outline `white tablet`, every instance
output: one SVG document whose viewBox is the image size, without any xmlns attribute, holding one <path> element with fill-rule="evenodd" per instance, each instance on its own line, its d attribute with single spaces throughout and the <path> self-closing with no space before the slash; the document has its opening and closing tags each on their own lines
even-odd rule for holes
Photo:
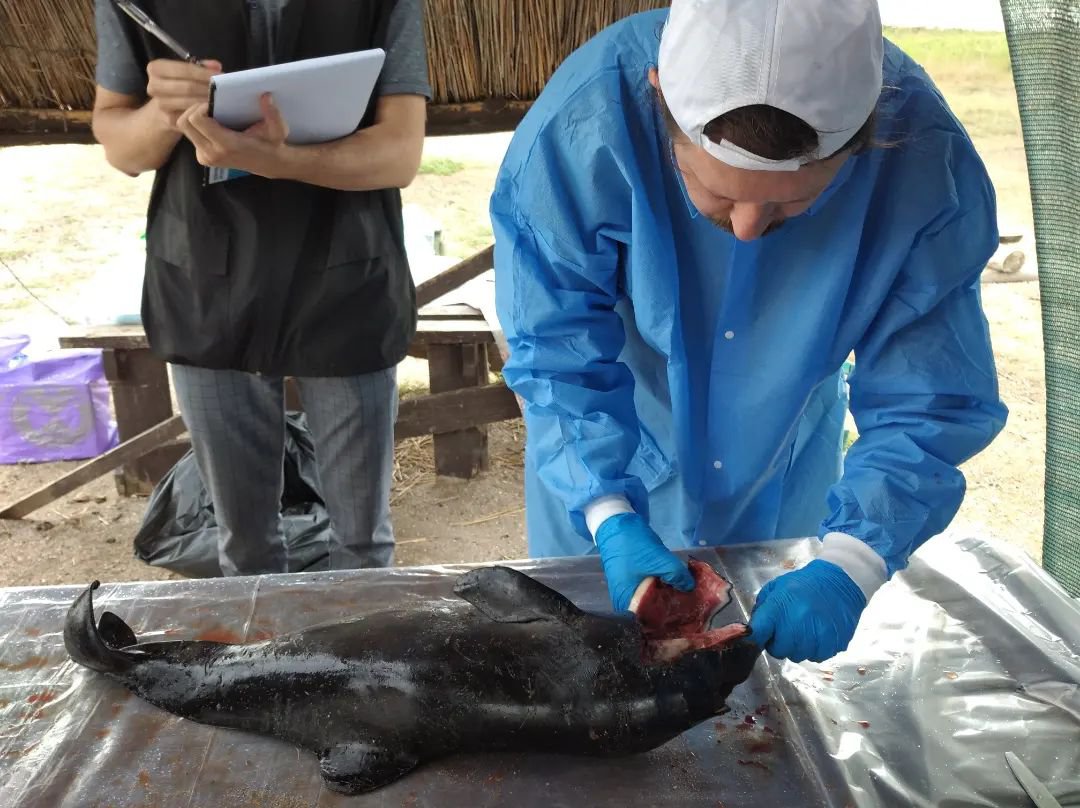
<svg viewBox="0 0 1080 808">
<path fill-rule="evenodd" d="M 217 75 L 211 79 L 210 112 L 214 119 L 228 128 L 241 130 L 263 119 L 259 99 L 264 92 L 270 92 L 289 126 L 288 142 L 294 144 L 320 143 L 341 138 L 355 131 L 363 116 L 385 60 L 385 50 L 373 49 L 289 62 Z"/>
</svg>

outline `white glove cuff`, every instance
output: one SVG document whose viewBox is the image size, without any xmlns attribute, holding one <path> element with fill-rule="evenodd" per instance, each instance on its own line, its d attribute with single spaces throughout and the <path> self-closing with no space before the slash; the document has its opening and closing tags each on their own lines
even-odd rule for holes
<svg viewBox="0 0 1080 808">
<path fill-rule="evenodd" d="M 822 551 L 818 557 L 839 567 L 851 578 L 862 591 L 868 603 L 874 593 L 887 581 L 887 570 L 884 560 L 865 543 L 849 535 L 835 532 L 827 534 L 824 538 Z"/>
<path fill-rule="evenodd" d="M 618 514 L 634 512 L 628 500 L 623 495 L 607 495 L 598 498 L 584 507 L 583 511 L 588 529 L 594 538 L 600 526 L 609 518 Z"/>
</svg>

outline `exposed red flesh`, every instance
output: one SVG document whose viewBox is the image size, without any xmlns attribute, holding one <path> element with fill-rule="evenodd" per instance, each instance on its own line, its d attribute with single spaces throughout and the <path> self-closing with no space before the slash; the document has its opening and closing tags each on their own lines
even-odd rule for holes
<svg viewBox="0 0 1080 808">
<path fill-rule="evenodd" d="M 733 623 L 714 630 L 707 629 L 711 618 L 731 601 L 731 585 L 708 564 L 692 559 L 688 565 L 695 582 L 694 590 L 682 592 L 652 577 L 644 580 L 635 592 L 630 604 L 630 611 L 634 612 L 641 627 L 644 640 L 643 656 L 648 664 L 663 664 L 672 662 L 682 655 L 691 651 L 725 647 L 750 633 L 748 627 L 741 623 Z"/>
</svg>

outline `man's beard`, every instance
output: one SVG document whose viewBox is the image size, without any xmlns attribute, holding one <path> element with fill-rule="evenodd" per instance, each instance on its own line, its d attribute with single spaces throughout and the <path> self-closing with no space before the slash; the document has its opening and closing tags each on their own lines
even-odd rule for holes
<svg viewBox="0 0 1080 808">
<path fill-rule="evenodd" d="M 731 222 L 730 218 L 717 218 L 709 217 L 710 221 L 716 226 L 728 233 L 734 235 L 734 231 Z M 762 237 L 766 236 L 776 231 L 782 227 L 787 219 L 782 219 L 770 223 L 760 236 Z"/>
</svg>

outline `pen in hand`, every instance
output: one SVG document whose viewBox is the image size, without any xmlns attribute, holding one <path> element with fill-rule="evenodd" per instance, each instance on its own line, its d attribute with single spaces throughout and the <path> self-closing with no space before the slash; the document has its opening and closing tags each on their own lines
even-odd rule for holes
<svg viewBox="0 0 1080 808">
<path fill-rule="evenodd" d="M 169 128 L 175 129 L 180 115 L 195 106 L 208 103 L 210 84 L 213 76 L 222 72 L 220 63 L 209 59 L 196 64 L 170 59 L 159 59 L 148 63 L 147 70 L 148 79 L 147 95 L 162 113 Z"/>
<path fill-rule="evenodd" d="M 201 64 L 200 60 L 192 54 L 159 26 L 141 9 L 129 0 L 114 0 L 117 6 L 137 24 L 146 31 L 157 38 L 184 61 L 194 64 Z"/>
</svg>

